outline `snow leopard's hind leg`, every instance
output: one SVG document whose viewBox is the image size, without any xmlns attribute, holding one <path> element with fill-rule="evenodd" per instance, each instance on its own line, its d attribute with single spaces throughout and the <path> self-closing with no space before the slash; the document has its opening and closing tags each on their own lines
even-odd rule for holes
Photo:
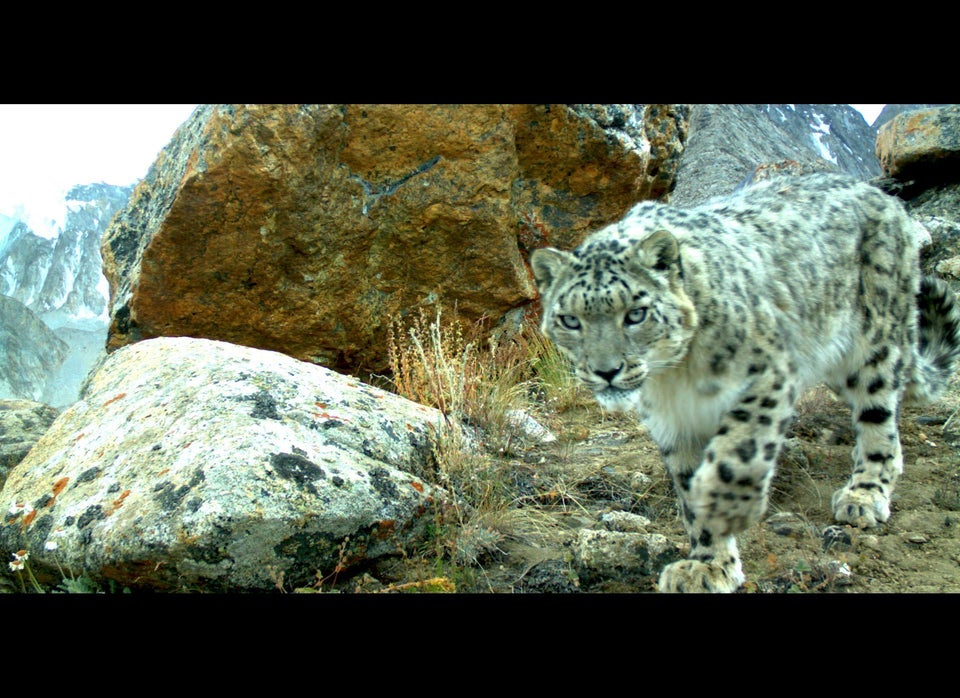
<svg viewBox="0 0 960 698">
<path fill-rule="evenodd" d="M 856 435 L 856 445 L 853 451 L 853 473 L 848 483 L 833 494 L 832 507 L 836 521 L 863 527 L 872 527 L 886 521 L 890 515 L 890 501 L 897 480 L 904 467 L 897 421 L 901 401 L 925 403 L 937 399 L 954 371 L 960 355 L 960 309 L 953 294 L 943 280 L 924 276 L 917 296 L 918 322 L 916 326 L 897 315 L 891 324 L 902 331 L 888 333 L 889 341 L 874 348 L 863 366 L 849 372 L 844 385 L 833 388 L 846 398 L 851 407 Z"/>
<path fill-rule="evenodd" d="M 856 438 L 855 446 L 852 452 L 853 470 L 849 481 L 832 495 L 832 509 L 836 521 L 863 528 L 874 527 L 888 520 L 892 493 L 904 466 L 898 427 L 898 414 L 903 382 L 903 361 L 901 349 L 893 344 L 881 344 L 869 357 L 861 368 L 849 374 L 844 385 L 837 388 L 850 405 Z"/>
</svg>

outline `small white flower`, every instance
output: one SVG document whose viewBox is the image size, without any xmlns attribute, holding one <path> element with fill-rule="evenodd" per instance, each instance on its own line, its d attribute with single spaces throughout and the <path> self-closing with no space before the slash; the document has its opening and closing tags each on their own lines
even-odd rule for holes
<svg viewBox="0 0 960 698">
<path fill-rule="evenodd" d="M 47 540 L 45 544 L 45 550 L 50 551 L 55 551 L 58 547 L 58 543 L 54 540 Z"/>
<path fill-rule="evenodd" d="M 12 553 L 14 560 L 9 563 L 9 568 L 13 571 L 20 572 L 25 566 L 25 562 L 29 557 L 29 553 L 25 550 L 22 550 Z"/>
</svg>

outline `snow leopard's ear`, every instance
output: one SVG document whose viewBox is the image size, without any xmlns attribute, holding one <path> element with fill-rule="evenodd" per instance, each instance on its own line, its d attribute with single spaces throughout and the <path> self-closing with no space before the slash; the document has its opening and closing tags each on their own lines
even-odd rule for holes
<svg viewBox="0 0 960 698">
<path fill-rule="evenodd" d="M 660 272 L 672 272 L 682 278 L 683 275 L 678 242 L 673 234 L 665 230 L 660 230 L 653 233 L 638 243 L 637 248 L 637 260 L 643 267 Z"/>
<path fill-rule="evenodd" d="M 551 248 L 540 248 L 531 252 L 530 263 L 541 296 L 546 295 L 556 281 L 572 263 L 574 258 L 571 253 Z"/>
</svg>

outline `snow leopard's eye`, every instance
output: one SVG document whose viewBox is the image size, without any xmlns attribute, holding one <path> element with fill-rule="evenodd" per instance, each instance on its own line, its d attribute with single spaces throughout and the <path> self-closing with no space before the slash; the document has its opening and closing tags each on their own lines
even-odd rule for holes
<svg viewBox="0 0 960 698">
<path fill-rule="evenodd" d="M 642 323 L 645 319 L 647 314 L 647 307 L 633 309 L 628 312 L 625 317 L 624 324 L 629 325 L 634 325 Z"/>
<path fill-rule="evenodd" d="M 558 322 L 566 329 L 571 330 L 577 330 L 581 328 L 581 323 L 577 317 L 570 315 L 558 315 L 557 318 Z"/>
</svg>

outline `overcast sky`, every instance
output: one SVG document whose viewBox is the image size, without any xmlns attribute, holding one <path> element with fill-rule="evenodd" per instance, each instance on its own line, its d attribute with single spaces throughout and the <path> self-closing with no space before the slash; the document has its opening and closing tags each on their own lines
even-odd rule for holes
<svg viewBox="0 0 960 698">
<path fill-rule="evenodd" d="M 851 106 L 862 113 L 868 125 L 872 125 L 883 108 L 886 104 L 851 104 Z"/>
<path fill-rule="evenodd" d="M 18 202 L 26 203 L 63 193 L 74 185 L 102 182 L 117 185 L 129 185 L 144 177 L 159 153 L 168 143 L 177 127 L 186 120 L 196 105 L 176 104 L 25 105 L 21 104 L 0 104 L 0 209 Z"/>
<path fill-rule="evenodd" d="M 186 120 L 196 105 L 186 104 L 102 104 L 98 105 L 42 104 L 38 105 L 0 104 L 0 214 L 18 203 L 41 205 L 60 198 L 72 185 L 102 182 L 117 185 L 129 185 L 143 178 L 161 150 L 166 146 L 177 127 Z M 853 105 L 863 112 L 868 124 L 872 124 L 883 105 Z"/>
</svg>

